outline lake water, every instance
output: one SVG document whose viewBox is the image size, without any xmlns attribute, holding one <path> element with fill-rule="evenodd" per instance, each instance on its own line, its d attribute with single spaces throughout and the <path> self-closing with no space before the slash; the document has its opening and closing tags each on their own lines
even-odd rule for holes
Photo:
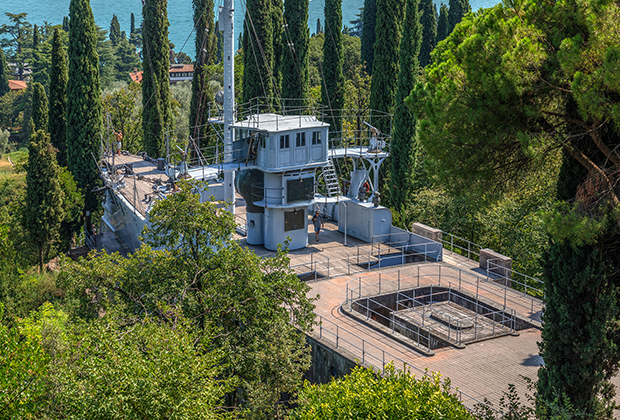
<svg viewBox="0 0 620 420">
<path fill-rule="evenodd" d="M 41 25 L 45 21 L 54 24 L 61 24 L 64 16 L 68 16 L 70 0 L 2 0 L 0 25 L 10 22 L 4 12 L 17 13 L 27 12 L 29 23 Z M 170 23 L 169 38 L 175 46 L 175 52 L 182 51 L 193 57 L 194 53 L 193 42 L 192 0 L 168 0 L 168 15 Z M 142 4 L 142 0 L 90 0 L 96 24 L 108 30 L 113 14 L 117 14 L 122 30 L 129 34 L 131 12 L 136 16 L 136 26 L 140 25 Z M 324 22 L 323 12 L 325 0 L 310 0 L 309 7 L 309 25 L 311 33 L 315 32 L 317 19 L 320 18 L 323 26 Z M 342 0 L 343 23 L 348 26 L 350 21 L 355 19 L 365 0 Z M 242 26 L 242 20 L 244 15 L 246 0 L 235 0 L 235 31 L 237 35 Z M 489 7 L 497 4 L 500 0 L 470 0 L 473 10 Z M 216 12 L 222 4 L 222 0 L 215 0 L 215 6 Z M 439 9 L 439 1 L 435 0 Z"/>
</svg>

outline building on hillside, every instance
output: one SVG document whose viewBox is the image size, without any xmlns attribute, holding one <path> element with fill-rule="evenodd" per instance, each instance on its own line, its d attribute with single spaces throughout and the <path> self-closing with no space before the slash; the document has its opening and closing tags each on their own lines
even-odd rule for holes
<svg viewBox="0 0 620 420">
<path fill-rule="evenodd" d="M 170 84 L 174 84 L 181 81 L 192 80 L 194 70 L 194 66 L 190 64 L 172 64 L 169 69 L 169 78 Z M 129 75 L 133 82 L 141 83 L 143 76 L 143 71 L 138 71 L 136 67 Z"/>
<path fill-rule="evenodd" d="M 27 83 L 26 81 L 14 80 L 9 80 L 9 87 L 11 91 L 16 91 L 23 90 L 27 89 Z"/>
</svg>

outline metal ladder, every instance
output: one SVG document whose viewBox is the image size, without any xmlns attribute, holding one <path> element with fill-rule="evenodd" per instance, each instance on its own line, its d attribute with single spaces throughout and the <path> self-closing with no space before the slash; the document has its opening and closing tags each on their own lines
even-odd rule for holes
<svg viewBox="0 0 620 420">
<path fill-rule="evenodd" d="M 327 165 L 322 168 L 322 176 L 324 181 L 327 194 L 328 197 L 332 197 L 337 196 L 340 192 L 340 186 L 338 180 L 338 178 L 332 159 L 329 159 Z"/>
</svg>

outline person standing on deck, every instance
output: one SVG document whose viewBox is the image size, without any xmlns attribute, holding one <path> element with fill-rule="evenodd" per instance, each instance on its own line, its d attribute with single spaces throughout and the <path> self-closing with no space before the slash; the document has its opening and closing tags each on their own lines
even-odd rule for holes
<svg viewBox="0 0 620 420">
<path fill-rule="evenodd" d="M 122 144 L 123 135 L 122 131 L 118 131 L 113 130 L 113 133 L 115 137 L 116 154 L 119 155 L 121 154 Z"/>
<path fill-rule="evenodd" d="M 319 237 L 320 229 L 324 226 L 324 222 L 320 214 L 319 210 L 317 210 L 314 215 L 312 219 L 312 220 L 314 227 L 315 233 L 315 237 L 317 242 L 319 241 Z"/>
</svg>

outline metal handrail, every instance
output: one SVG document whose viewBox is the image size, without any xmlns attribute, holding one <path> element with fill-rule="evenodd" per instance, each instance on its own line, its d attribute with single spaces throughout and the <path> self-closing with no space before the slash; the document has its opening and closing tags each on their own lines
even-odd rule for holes
<svg viewBox="0 0 620 420">
<path fill-rule="evenodd" d="M 423 370 L 407 363 L 398 357 L 371 343 L 345 328 L 343 328 L 331 321 L 315 313 L 319 320 L 318 324 L 319 330 L 319 339 L 324 340 L 326 335 L 331 335 L 334 339 L 336 349 L 340 349 L 341 343 L 345 343 L 350 346 L 347 350 L 359 356 L 361 352 L 361 364 L 368 364 L 373 367 L 380 368 L 382 373 L 385 373 L 386 360 L 396 362 L 401 365 L 405 369 L 413 370 L 418 373 L 425 376 L 432 377 L 432 373 L 427 370 Z M 463 397 L 477 405 L 487 407 L 499 414 L 503 414 L 500 411 L 477 399 L 450 384 L 450 389 L 458 395 L 459 401 L 463 402 Z M 343 337 L 343 332 L 347 334 L 360 342 L 360 346 L 350 341 Z M 335 333 L 324 327 L 325 324 L 335 327 Z M 369 352 L 368 349 L 380 352 L 381 358 Z M 373 359 L 377 361 L 376 365 L 367 359 Z M 442 383 L 447 383 L 443 379 Z"/>
</svg>

